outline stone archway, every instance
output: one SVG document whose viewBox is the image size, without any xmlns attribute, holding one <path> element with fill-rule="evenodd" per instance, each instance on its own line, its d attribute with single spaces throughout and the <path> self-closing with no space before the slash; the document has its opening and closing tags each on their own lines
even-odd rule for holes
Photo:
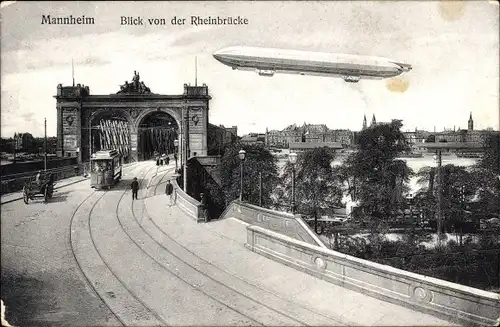
<svg viewBox="0 0 500 327">
<path fill-rule="evenodd" d="M 138 132 L 139 126 L 145 117 L 154 112 L 164 112 L 173 117 L 178 128 L 178 157 L 180 162 L 184 162 L 185 158 L 207 156 L 207 144 L 208 114 L 210 97 L 207 85 L 199 86 L 191 86 L 184 83 L 184 93 L 175 95 L 165 95 L 152 93 L 144 86 L 137 88 L 137 83 L 131 85 L 126 83 L 117 94 L 101 95 L 92 95 L 88 86 L 78 84 L 74 86 L 57 86 L 56 104 L 57 114 L 57 153 L 59 157 L 72 158 L 77 158 L 78 162 L 86 162 L 90 159 L 91 147 L 97 141 L 91 140 L 92 130 L 96 130 L 97 121 L 102 117 L 116 114 L 115 119 L 122 122 L 128 122 L 128 138 L 122 135 L 122 140 L 114 143 L 122 146 L 125 152 L 128 147 L 129 161 L 138 161 Z M 125 129 L 124 123 L 118 123 L 118 129 Z M 134 78 L 134 82 L 139 79 L 138 73 Z M 100 131 L 106 129 L 99 126 Z"/>
<path fill-rule="evenodd" d="M 146 110 L 136 119 L 135 126 L 135 131 L 137 139 L 136 155 L 138 160 L 148 160 L 154 158 L 156 154 L 163 154 L 170 155 L 177 152 L 179 150 L 175 146 L 174 141 L 179 139 L 181 122 L 175 118 L 175 111 L 171 110 L 166 110 L 158 109 L 156 110 Z"/>
<path fill-rule="evenodd" d="M 89 145 L 91 153 L 101 150 L 115 149 L 122 155 L 123 161 L 126 163 L 131 161 L 133 157 L 131 146 L 131 132 L 130 128 L 132 120 L 128 112 L 124 110 L 117 109 L 113 110 L 107 109 L 99 109 L 90 115 L 90 122 Z"/>
</svg>

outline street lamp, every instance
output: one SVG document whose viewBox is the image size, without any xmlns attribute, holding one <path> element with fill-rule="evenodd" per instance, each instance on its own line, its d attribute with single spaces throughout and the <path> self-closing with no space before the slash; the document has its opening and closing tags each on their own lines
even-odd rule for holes
<svg viewBox="0 0 500 327">
<path fill-rule="evenodd" d="M 291 204 L 291 208 L 292 214 L 295 214 L 295 164 L 297 160 L 297 154 L 295 153 L 290 153 L 289 156 L 289 161 L 291 165 L 292 169 L 292 189 Z"/>
<path fill-rule="evenodd" d="M 240 164 L 240 201 L 242 201 L 243 193 L 243 165 L 245 158 L 246 153 L 243 149 L 239 151 L 239 154 L 238 154 L 241 161 Z"/>
<path fill-rule="evenodd" d="M 177 173 L 178 165 L 178 157 L 177 152 L 178 154 L 178 148 L 179 142 L 176 138 L 174 141 L 175 153 L 174 151 L 175 166 L 176 168 L 175 169 Z"/>
</svg>

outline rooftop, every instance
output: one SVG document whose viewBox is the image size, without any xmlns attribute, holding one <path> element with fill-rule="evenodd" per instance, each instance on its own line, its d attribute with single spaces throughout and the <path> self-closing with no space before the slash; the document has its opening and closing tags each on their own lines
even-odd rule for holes
<svg viewBox="0 0 500 327">
<path fill-rule="evenodd" d="M 290 142 L 289 144 L 289 148 L 292 149 L 309 149 L 320 148 L 324 147 L 336 149 L 341 149 L 343 148 L 341 143 L 337 142 Z"/>
</svg>

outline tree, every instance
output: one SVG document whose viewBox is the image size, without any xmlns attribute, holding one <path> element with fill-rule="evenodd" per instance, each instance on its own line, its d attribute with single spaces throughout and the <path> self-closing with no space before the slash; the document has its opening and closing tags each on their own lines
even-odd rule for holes
<svg viewBox="0 0 500 327">
<path fill-rule="evenodd" d="M 435 143 L 436 139 L 435 141 L 435 135 L 431 134 L 432 135 L 427 136 L 425 140 L 425 143 Z"/>
<path fill-rule="evenodd" d="M 22 136 L 22 147 L 24 151 L 28 152 L 32 152 L 34 148 L 32 147 L 36 146 L 34 137 L 29 133 L 23 133 Z M 36 151 L 38 150 L 36 147 Z"/>
<path fill-rule="evenodd" d="M 246 151 L 246 155 L 243 168 L 243 201 L 257 205 L 259 204 L 259 171 L 263 176 L 263 191 L 262 189 L 263 207 L 271 206 L 272 202 L 271 195 L 278 181 L 278 174 L 277 159 L 267 149 L 260 145 L 250 145 L 235 143 L 228 146 L 225 150 L 221 160 L 221 179 L 225 197 L 226 204 L 238 198 L 240 193 L 240 167 L 241 161 L 238 156 L 238 152 L 242 149 Z"/>
<path fill-rule="evenodd" d="M 408 191 L 407 182 L 413 173 L 404 160 L 395 159 L 402 153 L 409 151 L 409 147 L 401 130 L 402 124 L 401 120 L 394 120 L 390 123 L 376 125 L 359 132 L 357 139 L 357 150 L 346 158 L 344 175 L 349 181 L 349 188 L 351 197 L 358 201 L 364 216 L 370 220 L 372 228 L 391 219 L 405 204 L 401 199 L 403 194 Z"/>
<path fill-rule="evenodd" d="M 468 205 L 476 197 L 479 186 L 475 170 L 466 167 L 449 164 L 441 167 L 442 179 L 443 184 L 441 188 L 443 197 L 442 209 L 443 227 L 447 226 L 453 228 L 460 236 L 460 246 L 462 243 L 462 236 L 465 222 L 468 218 L 466 214 Z M 418 177 L 418 183 L 425 186 L 419 191 L 417 203 L 421 210 L 425 212 L 427 217 L 433 219 L 437 209 L 437 193 L 435 185 L 438 183 L 436 176 L 436 167 L 424 167 L 416 174 Z"/>
<path fill-rule="evenodd" d="M 433 220 L 436 213 L 437 207 L 437 201 L 435 193 L 437 181 L 436 167 L 431 167 L 427 166 L 420 169 L 415 175 L 417 178 L 417 184 L 421 186 L 421 190 L 420 188 L 415 195 L 414 200 L 414 204 L 418 211 L 420 211 L 425 221 Z"/>
<path fill-rule="evenodd" d="M 325 147 L 309 150 L 299 154 L 295 166 L 295 200 L 297 212 L 306 215 L 311 216 L 315 218 L 315 229 L 317 226 L 317 220 L 321 214 L 327 214 L 333 209 L 340 206 L 342 197 L 341 180 L 332 165 L 335 156 L 333 151 Z M 280 195 L 280 203 L 291 203 L 291 187 L 292 165 L 287 161 L 281 179 L 280 188 L 282 191 Z"/>
<path fill-rule="evenodd" d="M 14 148 L 14 139 L 12 138 L 1 138 L 1 152 L 10 153 L 12 153 Z"/>
<path fill-rule="evenodd" d="M 484 153 L 481 159 L 477 162 L 477 167 L 485 169 L 495 175 L 500 175 L 500 132 L 490 132 L 485 136 L 484 147 Z"/>
<path fill-rule="evenodd" d="M 484 152 L 481 158 L 473 168 L 477 186 L 477 198 L 484 215 L 490 215 L 496 213 L 500 219 L 500 132 L 491 132 L 486 135 L 484 143 L 485 147 Z"/>
</svg>

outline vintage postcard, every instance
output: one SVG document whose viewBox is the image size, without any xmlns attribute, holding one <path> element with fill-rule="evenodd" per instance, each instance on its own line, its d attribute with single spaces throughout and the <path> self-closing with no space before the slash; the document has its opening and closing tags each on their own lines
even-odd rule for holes
<svg viewBox="0 0 500 327">
<path fill-rule="evenodd" d="M 119 1 L 1 2 L 1 290 L 2 326 L 437 326 L 500 326 L 500 182 L 499 1 L 421 1 Z"/>
</svg>

